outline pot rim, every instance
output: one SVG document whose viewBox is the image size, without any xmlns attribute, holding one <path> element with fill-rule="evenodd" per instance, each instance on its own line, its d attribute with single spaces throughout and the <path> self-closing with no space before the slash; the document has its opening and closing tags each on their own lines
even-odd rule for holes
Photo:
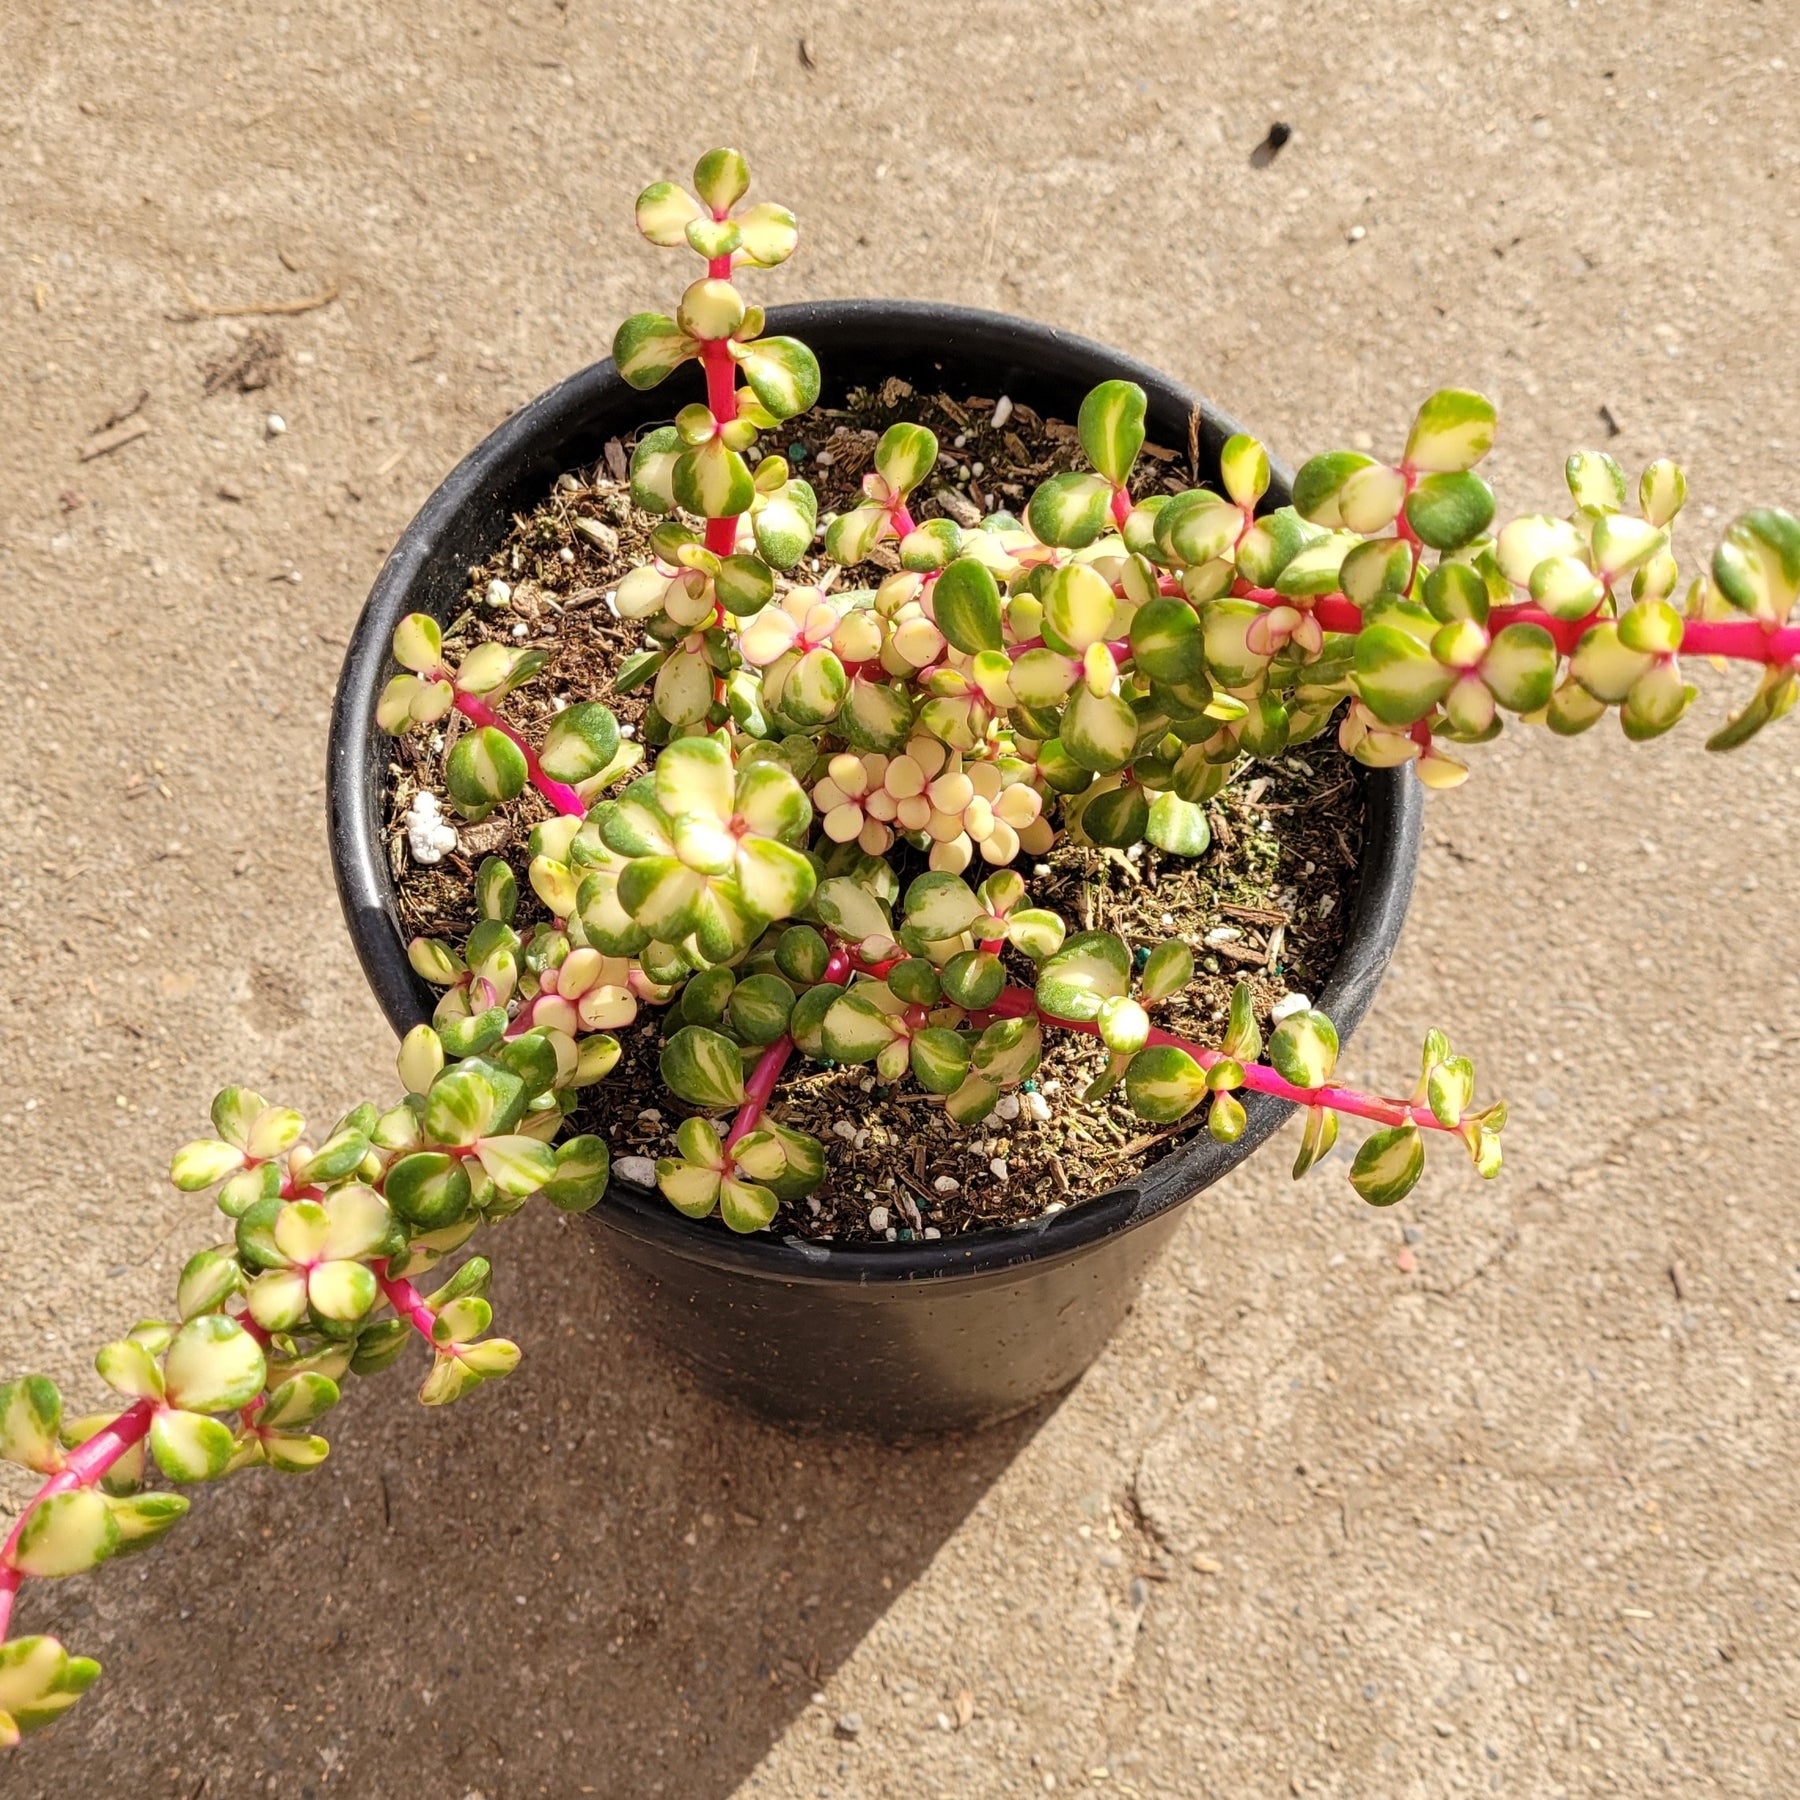
<svg viewBox="0 0 1800 1800">
<path fill-rule="evenodd" d="M 566 377 L 502 423 L 454 467 L 397 539 L 376 578 L 347 648 L 330 719 L 327 779 L 331 854 L 346 927 L 381 1011 L 398 1034 L 430 1018 L 429 992 L 410 969 L 396 914 L 394 883 L 383 847 L 384 807 L 371 746 L 385 741 L 374 720 L 394 626 L 415 604 L 415 590 L 459 514 L 478 499 L 505 494 L 530 473 L 560 471 L 557 450 L 600 406 L 632 395 L 608 358 Z M 1253 1093 L 1245 1097 L 1247 1127 L 1235 1144 L 1221 1145 L 1203 1133 L 1152 1164 L 1132 1181 L 1033 1220 L 944 1239 L 842 1247 L 796 1236 L 736 1235 L 714 1222 L 690 1221 L 650 1191 L 611 1180 L 598 1208 L 608 1226 L 693 1262 L 783 1284 L 855 1283 L 879 1292 L 917 1281 L 967 1278 L 1066 1258 L 1183 1202 L 1226 1175 L 1275 1132 L 1294 1106 Z M 1210 451 L 1239 429 L 1236 421 L 1156 369 L 1093 340 L 1007 314 L 934 302 L 861 300 L 803 302 L 770 308 L 766 330 L 804 337 L 816 350 L 863 340 L 1029 365 L 1047 379 L 1091 384 L 1110 377 L 1134 380 L 1149 393 L 1152 414 L 1189 420 Z M 1404 923 L 1419 852 L 1424 796 L 1405 767 L 1362 772 L 1365 813 L 1362 864 L 1342 952 L 1316 1005 L 1330 1016 L 1346 1042 L 1368 1010 Z M 1270 506 L 1286 503 L 1292 476 L 1271 458 Z"/>
</svg>

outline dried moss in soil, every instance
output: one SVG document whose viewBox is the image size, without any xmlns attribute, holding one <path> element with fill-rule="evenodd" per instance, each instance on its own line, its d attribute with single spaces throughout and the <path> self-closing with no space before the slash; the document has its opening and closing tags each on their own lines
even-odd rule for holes
<svg viewBox="0 0 1800 1800">
<path fill-rule="evenodd" d="M 1209 807 L 1213 844 L 1199 859 L 1168 857 L 1148 846 L 1135 856 L 1059 843 L 1040 864 L 1022 865 L 1032 903 L 1056 908 L 1074 928 L 1114 930 L 1136 947 L 1179 936 L 1197 955 L 1196 981 L 1155 1013 L 1158 1025 L 1204 1043 L 1217 1042 L 1235 982 L 1248 980 L 1261 1018 L 1289 990 L 1317 997 L 1337 958 L 1355 889 L 1364 812 L 1361 775 L 1328 734 L 1271 764 L 1245 764 Z M 890 1089 L 865 1068 L 829 1069 L 795 1058 L 771 1113 L 827 1144 L 828 1180 L 809 1200 L 784 1205 L 773 1229 L 836 1242 L 943 1237 L 1020 1222 L 1127 1182 L 1203 1127 L 1198 1114 L 1174 1129 L 1152 1130 L 1128 1111 L 1119 1093 L 1092 1104 L 1079 1098 L 1106 1061 L 1099 1044 L 1081 1034 L 1049 1030 L 1033 1091 L 1002 1102 L 1014 1116 L 962 1130 L 909 1082 Z M 536 737 L 560 704 L 600 697 L 635 731 L 645 709 L 642 695 L 613 696 L 610 673 L 641 640 L 640 627 L 613 617 L 605 595 L 644 556 L 653 520 L 631 506 L 625 481 L 629 443 L 613 443 L 597 467 L 565 474 L 534 513 L 520 516 L 492 559 L 470 568 L 467 604 L 445 632 L 453 653 L 493 638 L 550 652 L 547 670 L 505 703 L 510 719 Z M 822 514 L 853 505 L 881 428 L 902 417 L 930 425 L 943 446 L 937 479 L 915 512 L 965 522 L 1021 504 L 1039 480 L 1081 462 L 1072 426 L 1019 406 L 996 428 L 993 398 L 918 395 L 898 380 L 792 422 L 774 439 L 819 491 Z M 505 856 L 520 878 L 522 925 L 541 915 L 526 879 L 526 838 L 549 808 L 532 790 L 459 835 L 458 849 L 433 867 L 415 864 L 405 849 L 404 813 L 420 787 L 443 795 L 442 765 L 461 722 L 453 713 L 441 734 L 398 740 L 390 766 L 389 838 L 402 918 L 408 930 L 459 941 L 472 924 L 474 870 L 487 854 Z M 620 1065 L 586 1097 L 577 1124 L 606 1134 L 616 1158 L 672 1154 L 674 1128 L 688 1109 L 665 1092 L 656 1067 L 667 1014 L 649 1007 L 621 1037 Z M 1139 465 L 1137 492 L 1179 491 L 1189 484 L 1189 453 L 1153 446 Z M 844 579 L 877 581 L 892 552 Z M 1029 986 L 1030 967 L 1016 957 L 1011 979 Z M 496 580 L 510 591 L 498 607 L 485 598 Z"/>
</svg>

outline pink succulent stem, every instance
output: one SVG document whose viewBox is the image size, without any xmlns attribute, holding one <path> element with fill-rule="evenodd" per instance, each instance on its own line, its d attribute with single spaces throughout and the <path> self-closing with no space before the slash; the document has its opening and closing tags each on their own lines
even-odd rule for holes
<svg viewBox="0 0 1800 1800">
<path fill-rule="evenodd" d="M 902 539 L 916 529 L 916 524 L 906 505 L 901 504 L 891 509 L 891 519 L 897 533 Z"/>
<path fill-rule="evenodd" d="M 390 1277 L 386 1272 L 387 1264 L 383 1261 L 371 1265 L 376 1275 L 379 1288 L 398 1316 L 407 1320 L 428 1344 L 433 1344 L 433 1330 L 435 1316 L 416 1288 L 405 1278 Z"/>
<path fill-rule="evenodd" d="M 1686 619 L 1680 651 L 1686 654 L 1714 656 L 1754 663 L 1785 665 L 1800 661 L 1800 626 L 1780 626 L 1754 619 L 1713 621 Z M 1339 592 L 1304 601 L 1281 595 L 1274 590 L 1238 583 L 1233 593 L 1265 607 L 1288 605 L 1311 612 L 1325 630 L 1353 634 L 1364 627 L 1361 609 Z M 1571 653 L 1589 628 L 1600 621 L 1598 613 L 1576 621 L 1558 619 L 1537 606 L 1521 603 L 1493 607 L 1487 627 L 1493 633 L 1512 623 L 1535 624 L 1548 631 L 1562 653 Z"/>
<path fill-rule="evenodd" d="M 1121 485 L 1113 489 L 1111 500 L 1111 513 L 1116 524 L 1122 528 L 1125 524 L 1132 510 L 1132 502 L 1127 486 Z"/>
<path fill-rule="evenodd" d="M 1341 1087 L 1301 1088 L 1287 1081 L 1265 1063 L 1244 1064 L 1244 1087 L 1303 1106 L 1322 1106 L 1390 1126 L 1413 1124 L 1425 1129 L 1448 1130 L 1426 1107 Z M 1064 1019 L 1042 1011 L 1030 990 L 1009 987 L 998 997 L 990 1011 L 997 1017 L 1020 1017 L 1035 1014 L 1043 1024 L 1098 1037 L 1097 1023 Z M 1226 1059 L 1222 1050 L 1201 1046 L 1152 1026 L 1146 1041 L 1149 1046 L 1170 1046 L 1183 1051 L 1205 1070 Z"/>
<path fill-rule="evenodd" d="M 552 778 L 545 773 L 536 753 L 522 735 L 491 706 L 477 697 L 458 690 L 455 694 L 455 705 L 473 724 L 498 730 L 519 748 L 524 757 L 533 786 L 564 816 L 586 818 L 587 805 L 573 787 Z"/>
<path fill-rule="evenodd" d="M 705 340 L 702 349 L 702 360 L 706 377 L 707 403 L 715 420 L 721 427 L 737 418 L 735 367 L 725 339 Z M 727 517 L 707 519 L 705 534 L 705 548 L 722 557 L 730 556 L 735 550 L 739 514 Z M 713 263 L 723 262 L 729 275 L 729 258 L 720 258 Z"/>
<path fill-rule="evenodd" d="M 44 1484 L 15 1525 L 0 1552 L 0 1643 L 5 1640 L 14 1599 L 25 1577 L 13 1559 L 29 1517 L 39 1504 L 57 1495 L 92 1486 L 147 1436 L 155 1415 L 156 1402 L 140 1398 L 111 1423 L 68 1454 L 62 1469 Z"/>
<path fill-rule="evenodd" d="M 734 1119 L 724 1143 L 727 1152 L 745 1135 L 753 1129 L 769 1101 L 794 1047 L 792 1037 L 785 1033 L 763 1051 L 745 1085 L 745 1098 Z M 842 982 L 853 966 L 849 950 L 840 947 L 832 951 L 821 978 L 821 985 L 834 985 Z"/>
</svg>

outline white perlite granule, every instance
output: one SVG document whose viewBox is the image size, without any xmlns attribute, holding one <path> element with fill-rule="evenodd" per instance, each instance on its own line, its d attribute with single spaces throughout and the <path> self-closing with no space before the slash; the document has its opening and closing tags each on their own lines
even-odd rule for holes
<svg viewBox="0 0 1800 1800">
<path fill-rule="evenodd" d="M 421 790 L 411 799 L 405 819 L 408 847 L 414 861 L 423 866 L 436 865 L 457 845 L 456 830 L 444 818 L 441 804 L 436 794 L 426 790 Z"/>
</svg>

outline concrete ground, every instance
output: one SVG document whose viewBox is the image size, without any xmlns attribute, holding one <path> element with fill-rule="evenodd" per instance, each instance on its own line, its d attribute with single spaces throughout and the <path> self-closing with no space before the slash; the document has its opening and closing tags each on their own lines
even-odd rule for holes
<svg viewBox="0 0 1800 1800">
<path fill-rule="evenodd" d="M 671 298 L 677 265 L 630 234 L 634 192 L 728 138 L 803 219 L 803 248 L 766 295 L 928 295 L 1024 312 L 1125 346 L 1213 395 L 1293 459 L 1366 430 L 1393 448 L 1418 395 L 1456 380 L 1500 401 L 1502 504 L 1557 505 L 1564 452 L 1601 441 L 1632 466 L 1666 450 L 1690 469 L 1689 560 L 1739 505 L 1800 500 L 1799 14 L 1780 0 L 1369 0 L 636 6 L 617 0 L 275 0 L 258 7 L 0 0 L 0 695 L 5 931 L 0 937 L 0 1369 L 44 1369 L 87 1398 L 92 1347 L 164 1303 L 179 1263 L 216 1228 L 161 1172 L 226 1076 L 325 1114 L 388 1087 L 392 1046 L 346 951 L 324 851 L 325 716 L 342 645 L 385 547 L 452 461 L 518 402 L 604 351 L 623 311 Z M 1793 1178 L 1799 738 L 1791 722 L 1729 760 L 1700 747 L 1741 677 L 1704 675 L 1703 720 L 1648 748 L 1509 733 L 1461 793 L 1433 798 L 1421 886 L 1398 961 L 1350 1066 L 1402 1071 L 1438 1021 L 1515 1103 L 1507 1174 L 1487 1188 L 1449 1161 L 1395 1214 L 1364 1209 L 1332 1166 L 1292 1188 L 1279 1149 L 1195 1207 L 1118 1340 L 1062 1406 L 975 1440 L 903 1451 L 788 1437 L 714 1405 L 647 1354 L 585 1229 L 528 1213 L 497 1246 L 499 1312 L 528 1355 L 504 1393 L 437 1415 L 414 1407 L 404 1377 L 356 1391 L 318 1477 L 232 1481 L 150 1558 L 26 1594 L 19 1619 L 106 1660 L 103 1685 L 5 1768 L 7 1795 L 522 1797 L 1629 1794 L 1791 1795 L 1800 1785 L 1800 1588 L 1795 1526 L 1800 1247 Z M 283 341 L 273 387 L 206 396 L 203 373 L 259 322 Z M 83 463 L 93 431 L 145 390 L 142 438 Z M 331 289 L 330 305 L 260 322 L 193 315 Z M 1248 157 L 1277 118 L 1295 134 L 1270 167 Z"/>
</svg>

